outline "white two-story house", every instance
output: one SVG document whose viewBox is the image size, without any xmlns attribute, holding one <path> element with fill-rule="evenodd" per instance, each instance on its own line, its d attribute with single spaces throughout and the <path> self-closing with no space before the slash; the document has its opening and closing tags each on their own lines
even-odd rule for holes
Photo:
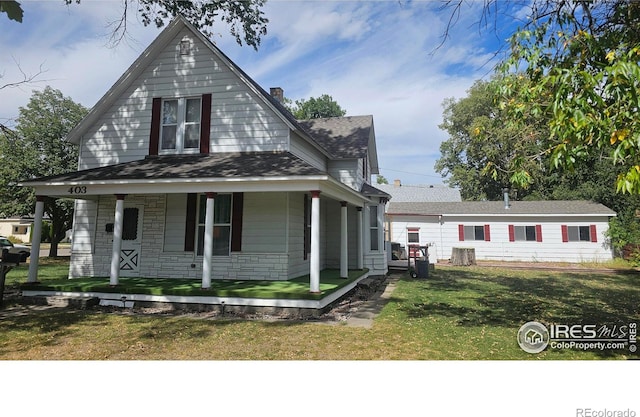
<svg viewBox="0 0 640 417">
<path fill-rule="evenodd" d="M 320 271 L 327 268 L 339 269 L 345 278 L 349 269 L 367 269 L 374 274 L 387 273 L 384 243 L 384 208 L 389 195 L 370 185 L 371 175 L 378 172 L 373 116 L 357 116 L 298 122 L 280 103 L 281 88 L 266 92 L 185 19 L 179 17 L 169 24 L 66 138 L 79 146 L 79 168 L 76 172 L 24 181 L 22 185 L 34 187 L 38 198 L 35 211 L 34 236 L 41 225 L 43 196 L 75 199 L 70 277 L 108 277 L 113 286 L 121 276 L 201 279 L 205 289 L 216 279 L 283 280 L 310 274 L 310 292 L 318 292 Z M 37 281 L 37 257 L 31 260 L 28 282 Z M 33 241 L 35 251 L 40 243 Z"/>
</svg>

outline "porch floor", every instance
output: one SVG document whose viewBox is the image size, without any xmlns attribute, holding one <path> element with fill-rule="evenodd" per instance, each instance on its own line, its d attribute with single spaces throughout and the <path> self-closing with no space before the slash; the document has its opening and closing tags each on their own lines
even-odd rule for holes
<svg viewBox="0 0 640 417">
<path fill-rule="evenodd" d="M 210 289 L 201 289 L 201 280 L 187 279 L 120 277 L 118 286 L 110 287 L 108 277 L 77 278 L 43 283 L 21 285 L 22 295 L 26 297 L 51 296 L 80 297 L 97 297 L 102 303 L 104 299 L 120 303 L 124 306 L 126 302 L 154 302 L 239 305 L 252 306 L 310 308 L 314 309 L 323 308 L 343 296 L 369 275 L 368 269 L 350 270 L 348 279 L 340 278 L 339 270 L 327 269 L 320 272 L 320 294 L 309 293 L 309 274 L 285 281 L 221 280 L 212 279 Z"/>
</svg>

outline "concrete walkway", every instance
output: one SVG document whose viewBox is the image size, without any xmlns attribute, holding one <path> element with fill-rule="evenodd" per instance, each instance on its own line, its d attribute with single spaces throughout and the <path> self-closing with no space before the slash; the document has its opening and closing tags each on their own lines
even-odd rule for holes
<svg viewBox="0 0 640 417">
<path fill-rule="evenodd" d="M 388 276 L 388 281 L 383 291 L 375 294 L 368 300 L 358 307 L 358 310 L 346 319 L 347 326 L 356 327 L 371 328 L 375 318 L 380 312 L 384 306 L 389 300 L 396 287 L 396 284 L 400 278 L 401 274 L 396 273 Z"/>
</svg>

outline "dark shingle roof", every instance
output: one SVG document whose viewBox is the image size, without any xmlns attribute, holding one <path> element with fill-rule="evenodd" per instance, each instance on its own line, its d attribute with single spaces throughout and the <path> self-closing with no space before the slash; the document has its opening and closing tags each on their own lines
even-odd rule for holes
<svg viewBox="0 0 640 417">
<path fill-rule="evenodd" d="M 360 192 L 364 195 L 368 197 L 380 197 L 387 198 L 387 199 L 391 197 L 389 194 L 367 183 L 363 183 L 362 187 Z"/>
<path fill-rule="evenodd" d="M 256 177 L 325 175 L 325 173 L 292 154 L 288 152 L 265 152 L 261 153 L 228 153 L 185 155 L 150 156 L 144 159 L 102 167 L 35 179 L 22 182 L 26 184 L 33 182 L 51 182 L 94 181 L 157 179 L 186 179 L 199 178 Z"/>
<path fill-rule="evenodd" d="M 365 116 L 355 116 L 339 117 L 315 119 L 300 121 L 299 124 L 325 149 L 333 156 L 339 159 L 360 158 L 366 157 L 370 137 L 373 126 L 373 118 L 370 114 Z"/>
<path fill-rule="evenodd" d="M 478 201 L 417 203 L 413 202 L 391 202 L 387 210 L 388 214 L 427 215 L 515 215 L 583 215 L 590 214 L 597 215 L 616 216 L 615 212 L 601 204 L 584 200 L 566 201 L 510 201 L 510 209 L 505 209 L 503 201 Z"/>
</svg>

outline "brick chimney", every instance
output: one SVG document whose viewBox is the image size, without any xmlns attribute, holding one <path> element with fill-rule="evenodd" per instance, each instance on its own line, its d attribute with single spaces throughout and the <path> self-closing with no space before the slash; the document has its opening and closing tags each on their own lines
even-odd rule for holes
<svg viewBox="0 0 640 417">
<path fill-rule="evenodd" d="M 278 87 L 273 87 L 271 88 L 270 89 L 270 95 L 281 103 L 283 103 L 284 99 L 284 92 L 282 88 Z"/>
<path fill-rule="evenodd" d="M 399 179 L 395 179 L 394 182 L 394 187 L 401 187 L 402 183 L 401 185 L 401 180 Z"/>
</svg>

